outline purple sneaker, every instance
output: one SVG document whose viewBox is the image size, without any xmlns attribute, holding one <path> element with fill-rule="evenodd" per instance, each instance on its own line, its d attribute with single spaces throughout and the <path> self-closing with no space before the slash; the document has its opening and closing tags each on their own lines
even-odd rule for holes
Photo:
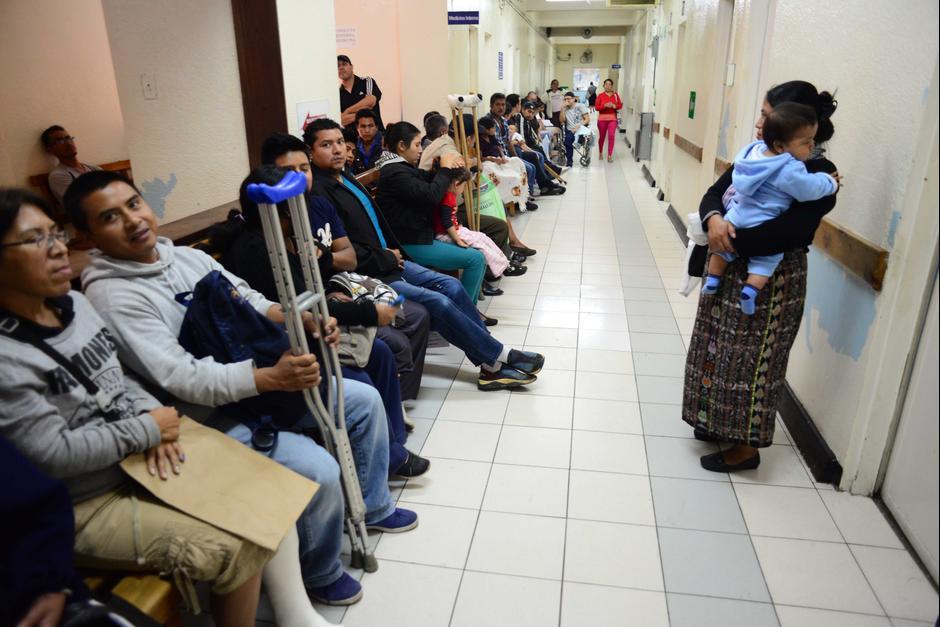
<svg viewBox="0 0 940 627">
<path fill-rule="evenodd" d="M 399 533 L 408 531 L 417 527 L 418 523 L 418 518 L 417 513 L 410 510 L 400 508 L 396 508 L 394 512 L 383 520 L 370 524 L 366 524 L 366 529 L 392 533 Z"/>
<path fill-rule="evenodd" d="M 360 583 L 350 575 L 344 571 L 339 579 L 328 585 L 319 587 L 307 587 L 308 596 L 313 600 L 324 605 L 335 606 L 346 606 L 351 605 L 359 601 L 362 597 L 362 588 Z"/>
</svg>

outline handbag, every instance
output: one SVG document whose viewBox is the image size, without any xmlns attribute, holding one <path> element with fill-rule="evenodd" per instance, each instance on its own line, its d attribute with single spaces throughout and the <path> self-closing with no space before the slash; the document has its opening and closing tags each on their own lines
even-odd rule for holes
<svg viewBox="0 0 940 627">
<path fill-rule="evenodd" d="M 366 301 L 391 305 L 398 296 L 394 289 L 377 279 L 351 272 L 342 272 L 331 276 L 326 292 L 344 294 L 356 302 Z M 340 325 L 339 359 L 342 365 L 363 368 L 368 363 L 378 328 L 359 325 Z M 404 315 L 400 310 L 396 315 L 395 324 L 404 322 Z"/>
</svg>

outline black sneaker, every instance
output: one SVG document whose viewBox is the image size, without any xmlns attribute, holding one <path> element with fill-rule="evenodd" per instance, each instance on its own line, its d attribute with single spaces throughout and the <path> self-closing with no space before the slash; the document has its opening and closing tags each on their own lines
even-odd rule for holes
<svg viewBox="0 0 940 627">
<path fill-rule="evenodd" d="M 518 264 L 514 262 L 511 262 L 507 269 L 503 271 L 503 276 L 510 276 L 508 277 L 521 276 L 527 272 L 527 267 Z"/>
<path fill-rule="evenodd" d="M 518 264 L 523 264 L 527 260 L 526 256 L 520 253 L 516 252 L 511 252 L 509 260 Z"/>
<path fill-rule="evenodd" d="M 516 252 L 526 256 L 527 257 L 535 256 L 538 252 L 536 250 L 523 246 L 516 246 L 510 245 L 510 249 L 514 252 Z"/>
<path fill-rule="evenodd" d="M 525 209 L 528 211 L 535 211 L 539 208 L 537 204 L 531 201 L 526 201 L 525 205 Z"/>
<path fill-rule="evenodd" d="M 524 373 L 505 364 L 498 370 L 491 372 L 481 367 L 478 379 L 478 389 L 484 391 L 511 389 L 521 387 L 533 383 L 537 378 L 536 376 Z"/>
<path fill-rule="evenodd" d="M 400 477 L 410 478 L 422 475 L 428 471 L 430 466 L 430 461 L 415 454 L 409 451 L 408 455 L 402 465 L 391 474 Z"/>
<path fill-rule="evenodd" d="M 550 186 L 542 187 L 541 196 L 549 196 L 560 195 L 565 193 L 565 188 L 555 185 Z"/>
<path fill-rule="evenodd" d="M 507 365 L 526 374 L 533 375 L 538 374 L 544 366 L 544 356 L 534 352 L 511 349 L 508 355 Z"/>
</svg>

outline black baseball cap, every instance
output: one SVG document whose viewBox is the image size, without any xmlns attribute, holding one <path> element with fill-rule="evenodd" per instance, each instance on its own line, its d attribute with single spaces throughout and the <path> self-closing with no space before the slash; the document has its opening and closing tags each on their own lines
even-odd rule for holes
<svg viewBox="0 0 940 627">
<path fill-rule="evenodd" d="M 564 94 L 565 97 L 577 97 L 574 92 L 570 91 L 569 91 Z"/>
<path fill-rule="evenodd" d="M 347 55 L 338 55 L 337 58 L 337 62 L 340 63 L 346 63 L 351 65 L 352 63 L 350 59 Z"/>
<path fill-rule="evenodd" d="M 537 109 L 538 105 L 536 102 L 527 100 L 523 103 L 522 107 L 525 109 Z"/>
</svg>

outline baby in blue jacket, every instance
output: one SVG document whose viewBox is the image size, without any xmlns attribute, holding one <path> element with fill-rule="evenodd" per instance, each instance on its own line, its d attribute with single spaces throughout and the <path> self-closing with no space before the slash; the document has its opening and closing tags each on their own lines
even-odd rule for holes
<svg viewBox="0 0 940 627">
<path fill-rule="evenodd" d="M 792 202 L 816 200 L 835 193 L 839 188 L 838 178 L 826 173 L 808 173 L 804 163 L 811 155 L 815 146 L 814 138 L 817 130 L 817 118 L 814 109 L 803 105 L 787 102 L 777 105 L 765 119 L 762 129 L 763 139 L 749 144 L 735 158 L 732 178 L 733 194 L 727 204 L 725 219 L 738 228 L 754 227 L 778 216 L 789 209 Z M 740 297 L 741 310 L 748 315 L 754 315 L 756 297 L 783 258 L 782 254 L 749 257 L 748 276 Z M 710 256 L 707 275 L 702 292 L 706 294 L 715 294 L 728 263 L 738 257 L 733 253 L 717 253 Z"/>
</svg>

